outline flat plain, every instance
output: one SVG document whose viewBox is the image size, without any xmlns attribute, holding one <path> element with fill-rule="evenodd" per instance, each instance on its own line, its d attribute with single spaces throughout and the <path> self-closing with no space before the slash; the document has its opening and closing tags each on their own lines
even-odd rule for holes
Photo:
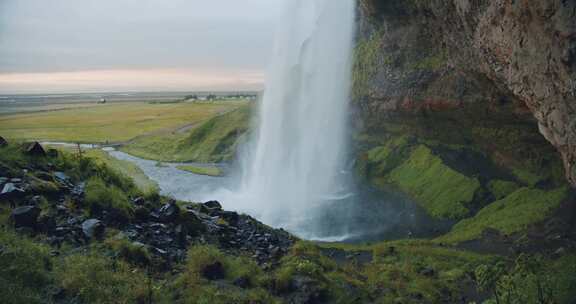
<svg viewBox="0 0 576 304">
<path fill-rule="evenodd" d="M 123 143 L 140 136 L 152 135 L 158 132 L 176 132 L 180 129 L 195 125 L 218 115 L 235 109 L 245 103 L 241 101 L 216 101 L 208 103 L 178 102 L 168 103 L 136 102 L 125 102 L 102 104 L 95 104 L 91 106 L 81 105 L 81 107 L 50 111 L 27 113 L 6 114 L 0 116 L 0 135 L 9 139 L 28 140 L 91 143 Z"/>
</svg>

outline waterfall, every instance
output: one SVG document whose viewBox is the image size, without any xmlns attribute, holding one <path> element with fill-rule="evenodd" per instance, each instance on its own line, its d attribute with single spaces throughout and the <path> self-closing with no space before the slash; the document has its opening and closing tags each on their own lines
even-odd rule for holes
<svg viewBox="0 0 576 304">
<path fill-rule="evenodd" d="M 257 124 L 251 147 L 246 154 L 239 192 L 225 202 L 226 207 L 244 211 L 257 217 L 265 223 L 277 227 L 282 227 L 303 237 L 312 238 L 327 236 L 322 232 L 323 210 L 344 195 L 345 183 L 342 179 L 348 143 L 346 139 L 347 116 L 351 81 L 351 67 L 355 18 L 355 0 L 288 0 L 286 5 L 277 36 L 272 61 L 267 74 L 264 94 L 259 106 Z"/>
</svg>

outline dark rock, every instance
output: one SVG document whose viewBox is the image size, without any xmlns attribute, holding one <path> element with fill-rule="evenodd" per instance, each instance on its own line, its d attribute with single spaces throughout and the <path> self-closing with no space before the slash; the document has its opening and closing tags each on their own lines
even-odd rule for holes
<svg viewBox="0 0 576 304">
<path fill-rule="evenodd" d="M 144 222 L 148 220 L 150 217 L 150 211 L 146 208 L 141 206 L 137 206 L 134 210 L 134 216 L 137 222 Z"/>
<path fill-rule="evenodd" d="M 33 142 L 31 143 L 26 144 L 24 153 L 25 152 L 28 156 L 42 157 L 46 156 L 46 153 L 44 149 L 40 143 L 36 142 Z"/>
<path fill-rule="evenodd" d="M 24 190 L 18 187 L 13 183 L 6 183 L 0 193 L 0 198 L 11 199 L 18 197 L 21 197 L 25 192 Z"/>
<path fill-rule="evenodd" d="M 209 280 L 217 280 L 224 279 L 225 275 L 224 268 L 221 262 L 217 261 L 215 262 L 207 265 L 203 268 L 201 272 L 203 277 Z"/>
<path fill-rule="evenodd" d="M 160 208 L 158 212 L 158 216 L 159 220 L 166 223 L 175 221 L 177 219 L 180 212 L 180 208 L 178 206 L 175 201 L 172 200 Z"/>
<path fill-rule="evenodd" d="M 208 209 L 215 210 L 222 210 L 222 208 L 221 204 L 217 201 L 213 200 L 214 201 L 209 201 L 204 203 L 203 206 L 207 207 Z"/>
<path fill-rule="evenodd" d="M 233 225 L 237 225 L 239 218 L 239 214 L 235 212 L 227 211 L 223 211 L 220 216 L 230 224 Z"/>
<path fill-rule="evenodd" d="M 420 274 L 427 277 L 434 277 L 436 273 L 435 270 L 429 267 L 425 267 L 419 271 Z"/>
<path fill-rule="evenodd" d="M 234 280 L 233 284 L 241 288 L 247 288 L 251 286 L 251 282 L 250 281 L 247 277 L 243 276 L 242 276 Z"/>
<path fill-rule="evenodd" d="M 303 276 L 295 276 L 291 282 L 291 288 L 292 292 L 289 297 L 289 303 L 300 304 L 308 304 L 323 303 L 325 296 L 325 292 L 320 286 L 319 282 L 309 277 Z"/>
<path fill-rule="evenodd" d="M 36 227 L 38 217 L 41 213 L 41 209 L 35 206 L 25 206 L 16 208 L 12 212 L 11 217 L 14 222 L 15 227 L 19 228 L 20 227 L 27 227 L 32 228 Z"/>
<path fill-rule="evenodd" d="M 54 176 L 58 182 L 59 181 L 66 182 L 70 180 L 70 177 L 64 173 L 62 172 L 54 172 Z"/>
<path fill-rule="evenodd" d="M 181 214 L 180 217 L 179 221 L 185 230 L 192 234 L 197 234 L 206 230 L 206 228 L 201 218 L 197 212 L 192 210 L 187 210 Z"/>
<path fill-rule="evenodd" d="M 133 198 L 132 203 L 135 205 L 140 206 L 144 205 L 145 201 L 145 199 L 141 197 L 138 197 L 134 199 Z"/>
<path fill-rule="evenodd" d="M 101 238 L 104 234 L 105 230 L 105 226 L 100 220 L 96 219 L 88 219 L 82 223 L 82 231 L 85 237 L 89 239 L 95 238 L 97 239 Z"/>
</svg>

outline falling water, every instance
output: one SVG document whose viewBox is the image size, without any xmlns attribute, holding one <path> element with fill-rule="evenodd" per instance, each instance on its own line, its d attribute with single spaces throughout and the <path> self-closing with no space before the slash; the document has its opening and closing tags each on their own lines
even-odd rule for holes
<svg viewBox="0 0 576 304">
<path fill-rule="evenodd" d="M 288 0 L 279 31 L 262 101 L 260 105 L 257 130 L 243 170 L 241 188 L 227 207 L 240 209 L 256 216 L 264 222 L 277 227 L 283 227 L 304 237 L 320 237 L 323 224 L 320 219 L 327 205 L 345 196 L 342 177 L 347 144 L 345 137 L 351 76 L 351 64 L 355 15 L 355 0 Z"/>
</svg>

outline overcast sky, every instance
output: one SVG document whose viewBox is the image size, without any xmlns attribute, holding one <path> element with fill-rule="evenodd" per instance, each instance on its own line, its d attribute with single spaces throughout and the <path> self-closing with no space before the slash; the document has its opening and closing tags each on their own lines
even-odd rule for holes
<svg viewBox="0 0 576 304">
<path fill-rule="evenodd" d="M 251 89 L 261 87 L 263 74 L 271 52 L 275 27 L 284 0 L 0 0 L 0 93 L 127 90 Z"/>
</svg>

